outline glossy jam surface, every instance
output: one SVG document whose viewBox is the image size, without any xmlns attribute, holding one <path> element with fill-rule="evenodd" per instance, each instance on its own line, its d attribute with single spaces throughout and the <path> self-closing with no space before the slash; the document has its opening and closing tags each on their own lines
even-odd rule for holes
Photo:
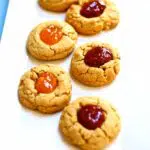
<svg viewBox="0 0 150 150">
<path fill-rule="evenodd" d="M 95 105 L 84 105 L 86 106 L 82 106 L 80 110 L 79 109 L 77 116 L 78 114 L 78 120 L 80 124 L 84 126 L 84 127 L 88 129 L 93 130 L 97 128 L 100 128 L 105 120 L 105 115 L 103 110 L 97 106 Z"/>
<path fill-rule="evenodd" d="M 91 67 L 99 67 L 103 65 L 113 59 L 113 55 L 112 55 L 111 51 L 104 47 L 95 47 L 93 48 L 89 51 L 87 52 L 84 58 L 84 60 L 85 64 L 86 64 Z"/>
<path fill-rule="evenodd" d="M 52 45 L 58 43 L 61 39 L 63 35 L 62 30 L 59 28 L 53 25 L 50 25 L 50 26 L 42 30 L 40 34 L 40 37 L 43 42 L 49 45 Z"/>
<path fill-rule="evenodd" d="M 36 82 L 35 87 L 39 93 L 49 93 L 53 91 L 54 91 L 58 84 L 57 78 L 51 73 L 50 73 L 44 72 L 46 73 L 41 73 L 39 76 L 39 77 Z"/>
<path fill-rule="evenodd" d="M 80 11 L 80 14 L 85 17 L 88 18 L 97 17 L 101 15 L 104 11 L 106 7 L 105 5 L 100 3 L 99 0 L 93 0 L 91 1 L 83 4 L 83 5 Z"/>
</svg>

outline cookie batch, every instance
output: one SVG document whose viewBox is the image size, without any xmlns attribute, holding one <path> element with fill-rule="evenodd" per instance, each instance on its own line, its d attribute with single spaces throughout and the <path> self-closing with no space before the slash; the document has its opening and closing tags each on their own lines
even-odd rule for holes
<svg viewBox="0 0 150 150">
<path fill-rule="evenodd" d="M 33 67 L 22 75 L 18 88 L 18 95 L 20 103 L 27 108 L 38 111 L 44 114 L 48 114 L 55 113 L 62 110 L 62 112 L 59 123 L 59 128 L 62 135 L 68 142 L 84 150 L 99 150 L 103 149 L 113 142 L 119 134 L 121 127 L 121 119 L 116 109 L 108 102 L 98 97 L 93 97 L 89 96 L 85 97 L 79 97 L 71 103 L 70 102 L 72 94 L 72 88 L 71 77 L 75 79 L 75 82 L 79 82 L 87 86 L 91 86 L 97 88 L 110 84 L 115 80 L 120 70 L 120 56 L 118 50 L 110 44 L 97 41 L 90 41 L 82 45 L 76 46 L 79 34 L 88 35 L 98 34 L 97 33 L 115 28 L 118 24 L 120 19 L 118 10 L 115 4 L 109 0 L 38 0 L 39 6 L 47 11 L 62 12 L 66 11 L 66 17 L 65 21 L 51 20 L 41 23 L 32 29 L 27 38 L 26 48 L 29 55 L 30 55 L 36 59 L 41 60 L 48 61 L 62 59 L 68 57 L 73 52 L 69 67 L 70 65 L 70 75 L 59 65 L 55 65 L 48 62 L 48 64 L 43 64 Z"/>
</svg>

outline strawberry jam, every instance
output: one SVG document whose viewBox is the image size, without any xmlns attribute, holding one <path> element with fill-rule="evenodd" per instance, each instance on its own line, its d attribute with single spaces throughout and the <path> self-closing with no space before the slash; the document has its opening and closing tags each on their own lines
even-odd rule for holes
<svg viewBox="0 0 150 150">
<path fill-rule="evenodd" d="M 35 87 L 39 93 L 49 93 L 55 90 L 56 87 L 58 83 L 57 78 L 51 73 L 44 72 L 46 73 L 41 73 L 39 76 L 39 77 L 36 82 L 35 85 Z"/>
<path fill-rule="evenodd" d="M 94 0 L 84 3 L 80 11 L 80 14 L 85 17 L 88 18 L 97 17 L 101 15 L 104 11 L 106 7 L 105 5 L 100 3 L 99 0 Z"/>
<path fill-rule="evenodd" d="M 41 31 L 40 36 L 41 40 L 48 45 L 52 45 L 58 43 L 61 39 L 63 35 L 62 30 L 59 28 L 53 25 L 48 26 L 50 27 L 45 28 Z"/>
<path fill-rule="evenodd" d="M 95 105 L 84 105 L 86 106 L 82 106 L 80 110 L 79 110 L 77 115 L 79 123 L 85 127 L 86 128 L 90 130 L 93 130 L 97 128 L 100 128 L 105 120 L 105 115 L 103 110 L 97 106 Z"/>
<path fill-rule="evenodd" d="M 84 60 L 85 64 L 86 64 L 91 67 L 99 67 L 103 65 L 113 59 L 113 56 L 111 52 L 107 48 L 103 47 L 95 47 L 93 48 L 89 51 L 86 53 Z"/>
</svg>

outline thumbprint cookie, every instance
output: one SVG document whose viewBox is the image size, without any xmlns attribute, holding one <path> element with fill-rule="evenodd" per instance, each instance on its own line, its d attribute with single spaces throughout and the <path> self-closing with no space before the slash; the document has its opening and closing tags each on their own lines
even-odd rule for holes
<svg viewBox="0 0 150 150">
<path fill-rule="evenodd" d="M 103 149 L 113 142 L 119 134 L 121 127 L 121 120 L 119 115 L 115 108 L 108 102 L 104 101 L 97 97 L 80 97 L 75 101 L 67 106 L 63 111 L 61 116 L 59 125 L 61 133 L 62 133 L 68 142 L 77 146 L 81 149 L 86 150 L 99 150 Z"/>
<path fill-rule="evenodd" d="M 86 35 L 90 35 L 95 34 L 104 30 L 109 30 L 115 28 L 119 22 L 119 12 L 114 3 L 109 0 L 79 0 L 79 5 L 72 5 L 68 10 L 66 16 L 66 21 L 74 27 L 78 33 Z"/>
<path fill-rule="evenodd" d="M 119 72 L 120 68 L 120 57 L 118 52 L 116 48 L 114 48 L 110 45 L 105 43 L 95 42 L 90 42 L 92 43 L 88 43 L 81 46 L 75 50 L 71 63 L 71 72 L 74 77 L 80 82 L 89 86 L 95 86 L 95 87 L 99 86 L 103 86 L 108 84 L 112 82 L 116 77 Z"/>
<path fill-rule="evenodd" d="M 67 10 L 70 6 L 70 5 L 74 4 L 78 2 L 78 0 L 39 0 L 39 5 L 44 9 L 48 10 L 49 11 L 62 12 Z"/>
<path fill-rule="evenodd" d="M 32 68 L 22 76 L 20 82 L 18 91 L 19 97 L 20 102 L 26 107 L 35 110 L 37 110 L 43 113 L 53 113 L 61 110 L 69 103 L 71 96 L 71 83 L 69 75 L 60 67 L 56 65 L 49 64 L 47 65 L 40 65 L 36 67 Z"/>
<path fill-rule="evenodd" d="M 45 22 L 40 24 L 36 27 L 33 29 L 29 35 L 27 42 L 27 49 L 30 54 L 34 57 L 41 60 L 52 60 L 61 59 L 67 57 L 73 50 L 75 46 L 77 39 L 77 34 L 73 27 L 67 23 L 66 22 L 52 21 L 48 21 L 50 22 Z"/>
</svg>

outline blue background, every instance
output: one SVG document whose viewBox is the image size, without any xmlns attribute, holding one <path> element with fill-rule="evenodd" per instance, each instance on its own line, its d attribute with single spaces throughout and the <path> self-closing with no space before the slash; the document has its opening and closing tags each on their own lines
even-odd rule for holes
<svg viewBox="0 0 150 150">
<path fill-rule="evenodd" d="M 3 27 L 4 23 L 7 10 L 9 0 L 0 0 L 0 37 L 1 37 L 3 29 Z"/>
</svg>

